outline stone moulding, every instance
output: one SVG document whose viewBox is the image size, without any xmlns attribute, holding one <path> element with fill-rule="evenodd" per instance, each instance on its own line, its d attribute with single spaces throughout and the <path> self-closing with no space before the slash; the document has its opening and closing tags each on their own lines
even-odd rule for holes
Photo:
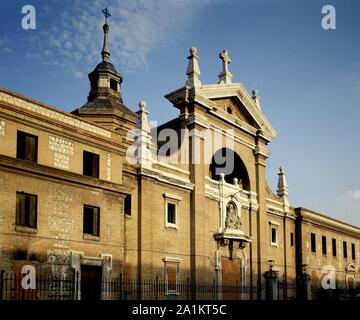
<svg viewBox="0 0 360 320">
<path fill-rule="evenodd" d="M 30 176 L 35 176 L 38 178 L 42 177 L 43 179 L 56 181 L 60 180 L 65 181 L 69 183 L 73 183 L 77 185 L 87 186 L 92 188 L 96 187 L 96 188 L 111 192 L 118 193 L 130 193 L 131 189 L 123 185 L 107 181 L 84 176 L 84 175 L 63 170 L 39 164 L 12 158 L 4 155 L 0 155 L 0 165 L 6 170 L 15 172 L 20 171 L 24 174 L 28 174 Z"/>
<path fill-rule="evenodd" d="M 7 92 L 2 89 L 0 91 L 0 101 L 11 104 L 24 109 L 58 121 L 68 125 L 76 127 L 107 138 L 111 138 L 111 132 L 107 130 L 79 119 L 77 117 L 44 105 L 37 104 L 14 94 L 14 93 Z"/>
</svg>

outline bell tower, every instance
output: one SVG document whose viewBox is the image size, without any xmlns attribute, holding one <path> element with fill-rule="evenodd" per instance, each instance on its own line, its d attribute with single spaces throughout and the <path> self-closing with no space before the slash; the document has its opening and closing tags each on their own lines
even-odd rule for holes
<svg viewBox="0 0 360 320">
<path fill-rule="evenodd" d="M 109 32 L 110 28 L 108 22 L 110 14 L 107 8 L 102 11 L 105 17 L 105 22 L 103 26 L 103 45 L 101 53 L 102 60 L 88 76 L 90 83 L 90 90 L 86 103 L 82 107 L 75 110 L 72 113 L 88 120 L 96 123 L 108 129 L 118 131 L 126 135 L 127 131 L 133 128 L 136 124 L 136 114 L 124 105 L 121 93 L 121 86 L 123 79 L 122 75 L 117 71 L 115 67 L 110 61 L 109 36 Z"/>
</svg>

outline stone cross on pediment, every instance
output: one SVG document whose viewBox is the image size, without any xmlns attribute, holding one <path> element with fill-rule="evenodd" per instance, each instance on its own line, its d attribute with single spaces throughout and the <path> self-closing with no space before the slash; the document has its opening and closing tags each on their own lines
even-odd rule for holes
<svg viewBox="0 0 360 320">
<path fill-rule="evenodd" d="M 222 71 L 219 75 L 219 84 L 225 84 L 232 83 L 232 75 L 230 71 L 228 70 L 228 66 L 231 62 L 231 60 L 227 50 L 223 50 L 219 55 L 219 57 L 222 61 L 223 65 L 222 67 L 223 67 Z"/>
<path fill-rule="evenodd" d="M 231 60 L 227 50 L 223 50 L 219 55 L 219 58 L 222 60 L 223 64 L 223 72 L 228 72 L 228 64 L 232 63 L 231 62 Z"/>
</svg>

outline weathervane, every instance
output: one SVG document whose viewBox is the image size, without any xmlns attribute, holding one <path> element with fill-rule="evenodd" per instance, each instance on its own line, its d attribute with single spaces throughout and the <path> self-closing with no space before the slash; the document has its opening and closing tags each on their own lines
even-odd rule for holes
<svg viewBox="0 0 360 320">
<path fill-rule="evenodd" d="M 102 10 L 103 15 L 104 14 L 105 18 L 105 22 L 107 25 L 107 18 L 110 17 L 111 17 L 111 15 L 107 8 L 106 8 Z"/>
</svg>

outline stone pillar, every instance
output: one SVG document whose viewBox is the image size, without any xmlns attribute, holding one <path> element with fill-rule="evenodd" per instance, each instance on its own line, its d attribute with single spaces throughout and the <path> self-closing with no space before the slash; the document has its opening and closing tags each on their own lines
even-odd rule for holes
<svg viewBox="0 0 360 320">
<path fill-rule="evenodd" d="M 262 276 L 265 271 L 262 262 L 264 260 L 268 257 L 268 231 L 269 233 L 268 219 L 266 214 L 267 210 L 266 205 L 266 190 L 264 182 L 266 179 L 266 160 L 268 156 L 265 141 L 261 137 L 262 133 L 260 130 L 257 134 L 257 145 L 254 150 L 256 179 L 256 184 L 257 202 L 258 206 L 255 225 L 256 225 L 256 239 L 257 245 L 253 257 L 253 261 L 257 264 L 257 268 L 256 272 L 258 277 L 257 282 L 257 299 L 260 300 L 265 298 L 262 293 L 261 287 L 263 279 Z"/>
<path fill-rule="evenodd" d="M 205 185 L 204 178 L 205 174 L 203 160 L 204 140 L 199 133 L 202 128 L 196 125 L 190 127 L 190 139 L 189 143 L 190 165 L 190 176 L 191 181 L 195 186 L 191 194 L 190 229 L 191 276 L 191 283 L 205 283 L 207 280 L 205 252 L 206 242 L 204 241 L 205 237 L 206 214 L 205 209 Z M 201 297 L 193 290 L 191 299 L 200 299 Z"/>
<path fill-rule="evenodd" d="M 311 276 L 307 273 L 307 269 L 304 265 L 303 270 L 300 276 L 298 276 L 297 283 L 297 299 L 302 300 L 311 300 L 312 296 L 311 291 Z"/>
<path fill-rule="evenodd" d="M 74 273 L 74 300 L 81 300 L 81 289 L 80 291 L 81 285 L 81 259 L 85 253 L 81 252 L 71 251 L 70 256 L 70 265 Z"/>
<path fill-rule="evenodd" d="M 267 271 L 264 273 L 266 293 L 266 300 L 278 300 L 278 285 L 277 287 L 278 279 L 278 271 L 275 271 L 271 269 L 268 271 Z"/>
<path fill-rule="evenodd" d="M 109 298 L 110 287 L 110 283 L 112 268 L 112 255 L 110 254 L 101 254 L 102 264 L 102 285 L 101 296 L 101 300 L 108 300 Z"/>
</svg>

